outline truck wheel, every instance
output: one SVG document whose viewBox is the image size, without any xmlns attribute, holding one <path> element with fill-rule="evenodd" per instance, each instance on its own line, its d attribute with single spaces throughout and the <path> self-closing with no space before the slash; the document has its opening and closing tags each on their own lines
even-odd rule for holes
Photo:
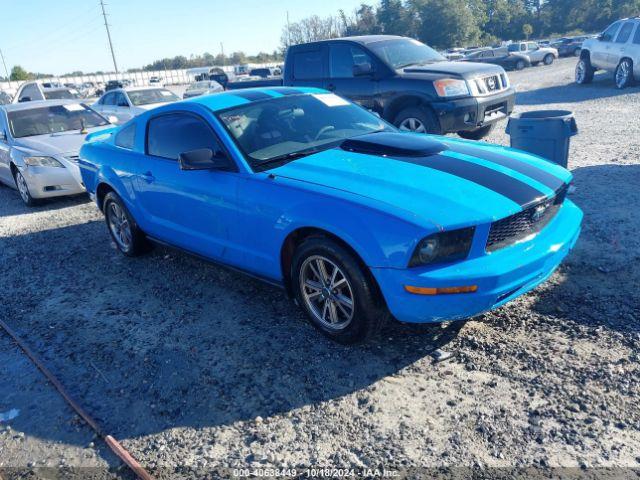
<svg viewBox="0 0 640 480">
<path fill-rule="evenodd" d="M 552 64 L 554 60 L 554 56 L 552 54 L 548 54 L 544 56 L 543 63 L 546 65 L 550 65 Z"/>
<path fill-rule="evenodd" d="M 475 140 L 479 140 L 489 135 L 494 128 L 495 124 L 489 124 L 491 125 L 486 125 L 477 129 L 469 131 L 461 131 L 457 132 L 459 136 L 466 139 Z"/>
<path fill-rule="evenodd" d="M 304 241 L 296 250 L 293 258 L 291 276 L 297 303 L 304 309 L 312 325 L 329 338 L 342 344 L 352 344 L 366 339 L 374 335 L 388 316 L 379 296 L 377 287 L 370 274 L 353 255 L 337 242 L 325 237 L 313 237 Z"/>
<path fill-rule="evenodd" d="M 113 240 L 120 251 L 127 256 L 134 257 L 146 252 L 149 246 L 148 242 L 144 234 L 138 227 L 133 218 L 118 195 L 113 192 L 109 192 L 106 196 L 103 203 L 103 211 L 109 232 Z"/>
<path fill-rule="evenodd" d="M 577 64 L 575 70 L 575 80 L 577 84 L 586 84 L 591 83 L 594 77 L 595 71 L 590 62 L 589 58 L 584 57 L 580 59 Z"/>
<path fill-rule="evenodd" d="M 624 58 L 626 59 L 622 59 L 616 68 L 614 75 L 615 84 L 618 89 L 623 89 L 629 86 L 633 83 L 633 65 L 630 59 Z"/>
<path fill-rule="evenodd" d="M 427 108 L 421 107 L 407 107 L 400 112 L 396 117 L 393 122 L 395 126 L 404 131 L 410 131 L 420 133 L 441 134 L 443 133 L 440 125 L 436 117 L 432 111 Z"/>
</svg>

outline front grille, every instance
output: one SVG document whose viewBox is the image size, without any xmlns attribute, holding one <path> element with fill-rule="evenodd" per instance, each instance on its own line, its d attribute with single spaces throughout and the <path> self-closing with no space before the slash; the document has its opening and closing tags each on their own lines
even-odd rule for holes
<svg viewBox="0 0 640 480">
<path fill-rule="evenodd" d="M 559 210 L 566 196 L 568 185 L 564 185 L 556 194 L 553 198 L 538 203 L 516 214 L 494 222 L 491 226 L 486 247 L 486 252 L 492 252 L 516 243 L 533 236 L 540 232 L 555 216 Z"/>
<path fill-rule="evenodd" d="M 506 75 L 502 74 L 496 74 L 475 79 L 475 83 L 478 91 L 480 95 L 491 95 L 500 92 L 504 90 L 508 87 L 508 81 Z"/>
</svg>

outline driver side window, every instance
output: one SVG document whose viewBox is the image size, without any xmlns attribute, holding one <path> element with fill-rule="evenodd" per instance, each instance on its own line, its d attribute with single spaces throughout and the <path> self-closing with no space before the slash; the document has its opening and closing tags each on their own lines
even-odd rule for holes
<svg viewBox="0 0 640 480">
<path fill-rule="evenodd" d="M 211 149 L 215 155 L 222 151 L 219 141 L 210 127 L 203 119 L 195 115 L 186 113 L 175 113 L 157 116 L 149 120 L 147 136 L 147 154 L 158 157 L 171 160 L 178 160 L 180 153 L 201 149 Z"/>
<path fill-rule="evenodd" d="M 372 61 L 369 55 L 359 48 L 351 45 L 343 44 L 339 44 L 330 46 L 330 78 L 352 78 L 354 66 L 358 65 L 367 64 L 372 65 Z"/>
<path fill-rule="evenodd" d="M 612 41 L 621 25 L 620 22 L 617 22 L 613 24 L 602 34 L 602 41 L 610 42 Z"/>
</svg>

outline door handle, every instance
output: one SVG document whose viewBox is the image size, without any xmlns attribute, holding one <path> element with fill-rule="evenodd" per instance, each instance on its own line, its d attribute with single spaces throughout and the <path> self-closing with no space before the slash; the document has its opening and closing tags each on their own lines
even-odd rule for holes
<svg viewBox="0 0 640 480">
<path fill-rule="evenodd" d="M 328 90 L 333 92 L 334 91 L 336 90 L 336 86 L 333 84 L 329 84 L 327 87 Z"/>
<path fill-rule="evenodd" d="M 142 175 L 144 179 L 147 183 L 153 183 L 155 179 L 151 171 L 147 171 Z"/>
</svg>

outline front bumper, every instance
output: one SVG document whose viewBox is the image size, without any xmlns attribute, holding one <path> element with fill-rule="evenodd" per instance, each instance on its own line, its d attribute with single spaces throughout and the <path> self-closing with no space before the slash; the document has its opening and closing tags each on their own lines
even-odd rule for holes
<svg viewBox="0 0 640 480">
<path fill-rule="evenodd" d="M 461 131 L 470 131 L 491 124 L 508 117 L 514 109 L 515 99 L 515 90 L 512 86 L 507 89 L 494 95 L 475 97 L 471 97 L 441 102 L 435 102 L 431 104 L 441 125 L 442 133 L 451 133 Z"/>
<path fill-rule="evenodd" d="M 30 166 L 21 168 L 21 172 L 26 180 L 30 193 L 33 198 L 47 198 L 79 194 L 85 192 L 85 188 L 79 180 L 80 176 L 79 170 L 76 172 L 71 170 L 78 167 L 74 165 L 65 168 L 55 167 L 46 167 Z"/>
<path fill-rule="evenodd" d="M 566 200 L 556 216 L 538 235 L 531 240 L 460 262 L 439 267 L 408 269 L 376 268 L 371 269 L 380 287 L 391 314 L 402 322 L 419 323 L 438 322 L 469 318 L 498 307 L 536 287 L 550 276 L 573 247 L 579 237 L 583 213 L 572 201 Z M 473 293 L 430 295 L 417 295 L 404 291 L 404 285 L 420 287 L 449 287 L 477 285 L 478 289 Z"/>
</svg>

